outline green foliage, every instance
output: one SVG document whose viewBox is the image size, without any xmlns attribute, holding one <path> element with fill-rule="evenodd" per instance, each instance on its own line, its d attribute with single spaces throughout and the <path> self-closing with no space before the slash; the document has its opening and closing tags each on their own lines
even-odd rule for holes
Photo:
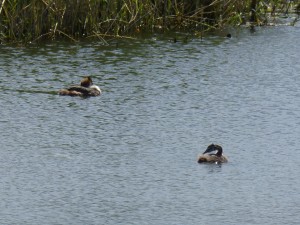
<svg viewBox="0 0 300 225">
<path fill-rule="evenodd" d="M 183 30 L 196 33 L 218 28 L 228 24 L 235 25 L 239 25 L 243 24 L 249 20 L 251 12 L 255 13 L 256 23 L 266 23 L 267 13 L 274 14 L 281 10 L 287 11 L 286 1 L 278 0 L 247 0 L 243 1 L 235 0 L 196 0 L 192 1 L 182 0 L 0 0 L 0 42 L 27 42 L 45 39 L 54 39 L 60 37 L 65 37 L 74 41 L 83 38 L 100 38 L 102 41 L 108 37 L 124 37 L 124 35 L 131 35 L 143 31 L 168 30 Z M 253 9 L 253 1 L 255 4 L 255 9 Z M 296 0 L 294 4 L 296 8 Z"/>
</svg>

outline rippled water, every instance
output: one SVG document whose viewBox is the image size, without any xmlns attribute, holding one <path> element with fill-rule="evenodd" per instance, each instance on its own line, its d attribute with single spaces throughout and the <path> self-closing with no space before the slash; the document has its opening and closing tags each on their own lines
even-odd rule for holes
<svg viewBox="0 0 300 225">
<path fill-rule="evenodd" d="M 207 37 L 202 40 L 193 38 L 183 41 L 184 37 L 178 34 L 178 42 L 173 44 L 171 37 L 159 35 L 140 40 L 119 41 L 118 45 L 102 46 L 96 43 L 69 44 L 53 43 L 39 46 L 13 47 L 2 46 L 0 58 L 1 149 L 0 166 L 1 184 L 0 224 L 9 224 L 218 224 L 298 224 L 300 207 L 299 182 L 300 158 L 299 154 L 300 112 L 300 63 L 299 27 L 274 27 L 261 29 L 252 34 L 243 30 L 234 32 L 231 40 L 218 36 Z M 75 97 L 57 96 L 56 91 L 63 87 L 79 82 L 82 75 L 92 75 L 94 82 L 102 88 L 103 96 L 85 99 Z M 221 144 L 230 162 L 221 166 L 196 164 L 196 158 L 211 142 Z"/>
</svg>

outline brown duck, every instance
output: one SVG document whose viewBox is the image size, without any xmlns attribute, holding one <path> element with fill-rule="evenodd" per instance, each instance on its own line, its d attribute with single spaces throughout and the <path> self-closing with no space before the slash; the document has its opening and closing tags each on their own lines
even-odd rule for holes
<svg viewBox="0 0 300 225">
<path fill-rule="evenodd" d="M 60 94 L 58 95 L 76 96 L 87 97 L 94 96 L 98 96 L 101 94 L 101 90 L 98 86 L 94 85 L 90 76 L 86 76 L 88 77 L 85 77 L 81 80 L 80 85 L 73 85 L 70 87 L 66 89 L 61 89 L 58 93 Z"/>
<path fill-rule="evenodd" d="M 228 161 L 227 157 L 223 155 L 223 150 L 221 146 L 220 145 L 212 144 L 207 147 L 207 149 L 202 153 L 204 154 L 199 155 L 198 159 L 198 163 L 224 163 L 228 162 Z"/>
</svg>

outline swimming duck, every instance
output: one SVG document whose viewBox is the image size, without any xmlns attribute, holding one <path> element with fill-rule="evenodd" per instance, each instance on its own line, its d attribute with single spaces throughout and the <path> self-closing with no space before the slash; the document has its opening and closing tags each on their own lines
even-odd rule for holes
<svg viewBox="0 0 300 225">
<path fill-rule="evenodd" d="M 78 96 L 85 97 L 94 96 L 98 96 L 101 94 L 101 90 L 98 86 L 94 85 L 93 84 L 91 77 L 87 76 L 89 77 L 84 77 L 81 81 L 80 85 L 73 85 L 70 87 L 66 89 L 62 89 L 58 92 L 59 94 L 59 95 Z"/>
<path fill-rule="evenodd" d="M 223 150 L 221 146 L 220 145 L 212 144 L 207 147 L 207 148 L 198 158 L 198 163 L 224 163 L 228 162 L 228 161 L 227 157 L 222 154 L 223 152 Z M 210 153 L 213 152 L 215 153 Z"/>
</svg>

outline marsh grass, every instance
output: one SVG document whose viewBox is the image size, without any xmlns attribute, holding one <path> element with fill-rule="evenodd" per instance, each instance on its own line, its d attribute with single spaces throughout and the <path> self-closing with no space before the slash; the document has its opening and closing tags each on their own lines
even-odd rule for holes
<svg viewBox="0 0 300 225">
<path fill-rule="evenodd" d="M 192 1 L 184 0 L 0 0 L 0 39 L 1 43 L 8 42 L 29 42 L 47 39 L 65 38 L 76 41 L 86 38 L 93 38 L 101 40 L 105 43 L 108 38 L 129 38 L 140 32 L 150 32 L 172 30 L 176 31 L 181 30 L 196 33 L 201 33 L 228 25 L 239 25 L 244 24 L 249 21 L 254 24 L 266 24 L 267 13 L 274 15 L 280 11 L 288 12 L 293 7 L 297 6 L 296 1 L 268 0 L 270 1 L 248 0 L 243 1 L 237 0 L 196 0 Z"/>
</svg>

